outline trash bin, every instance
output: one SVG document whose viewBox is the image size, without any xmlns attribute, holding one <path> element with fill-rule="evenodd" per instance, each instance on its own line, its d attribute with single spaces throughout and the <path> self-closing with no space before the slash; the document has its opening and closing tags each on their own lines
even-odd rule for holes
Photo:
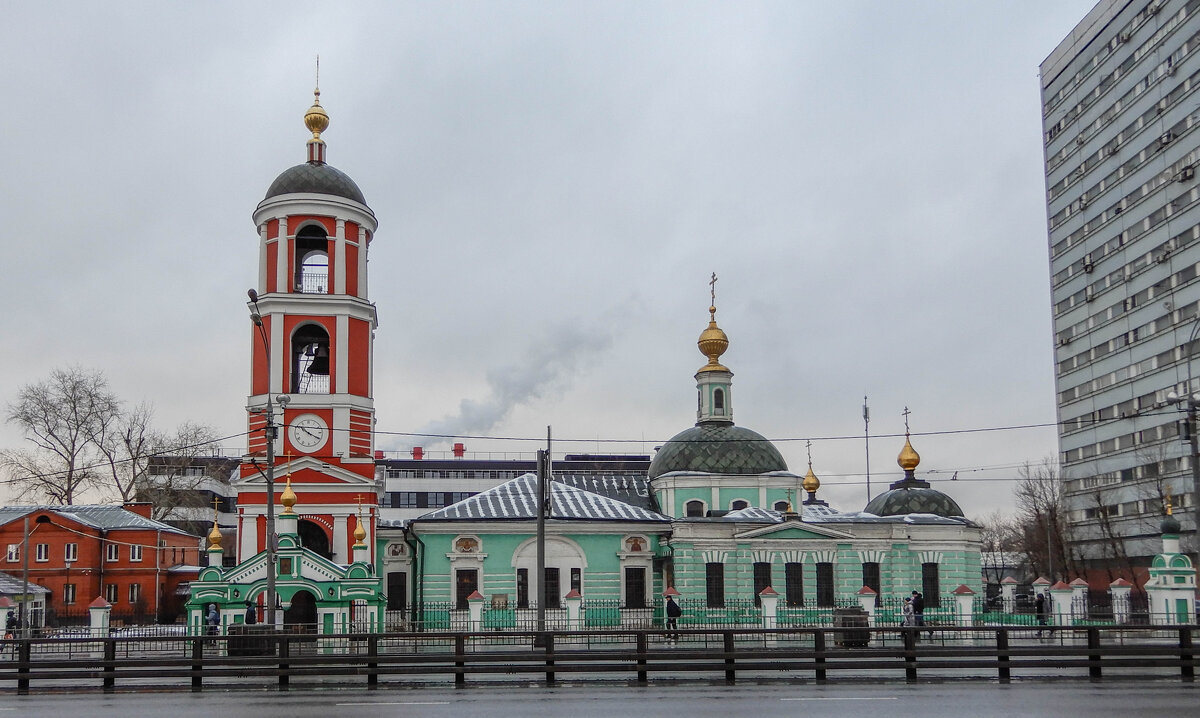
<svg viewBox="0 0 1200 718">
<path fill-rule="evenodd" d="M 833 615 L 833 627 L 838 630 L 834 632 L 834 641 L 836 645 L 847 647 L 864 647 L 868 646 L 870 639 L 868 612 L 860 606 L 854 607 L 836 608 Z"/>
<path fill-rule="evenodd" d="M 227 636 L 228 656 L 259 656 L 272 655 L 276 653 L 273 627 L 265 625 L 255 625 L 235 624 L 228 627 Z"/>
</svg>

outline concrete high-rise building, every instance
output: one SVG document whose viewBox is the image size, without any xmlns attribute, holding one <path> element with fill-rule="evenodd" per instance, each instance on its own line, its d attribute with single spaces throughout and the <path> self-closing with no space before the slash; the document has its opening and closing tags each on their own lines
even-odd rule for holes
<svg viewBox="0 0 1200 718">
<path fill-rule="evenodd" d="M 1159 527 L 1168 497 L 1182 521 L 1184 550 L 1196 552 L 1191 450 L 1181 432 L 1182 415 L 1171 397 L 1200 391 L 1200 369 L 1192 358 L 1200 299 L 1200 181 L 1195 177 L 1200 150 L 1200 0 L 1102 0 L 1041 64 L 1041 77 L 1060 448 L 1073 550 L 1084 559 L 1093 586 L 1105 585 L 1113 575 L 1134 573 L 1140 587 L 1151 557 L 1159 550 Z"/>
</svg>

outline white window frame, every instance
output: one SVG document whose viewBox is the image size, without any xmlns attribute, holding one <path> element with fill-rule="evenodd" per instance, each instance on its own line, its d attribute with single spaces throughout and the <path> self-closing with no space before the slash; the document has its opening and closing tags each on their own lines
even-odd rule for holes
<svg viewBox="0 0 1200 718">
<path fill-rule="evenodd" d="M 49 544 L 45 543 L 40 543 L 36 545 L 35 561 L 40 562 L 48 562 L 49 558 Z"/>
<path fill-rule="evenodd" d="M 143 547 L 140 545 L 129 545 L 130 562 L 141 562 L 143 559 Z"/>
<path fill-rule="evenodd" d="M 129 596 L 129 603 L 132 605 L 137 603 L 141 598 L 141 583 L 131 583 L 128 590 Z"/>
<path fill-rule="evenodd" d="M 21 550 L 21 543 L 14 543 L 7 546 L 6 561 L 10 563 L 15 563 L 20 562 Z"/>
<path fill-rule="evenodd" d="M 108 562 L 115 562 L 120 560 L 120 546 L 117 544 L 111 543 L 106 546 L 106 556 L 105 560 Z"/>
<path fill-rule="evenodd" d="M 78 544 L 73 542 L 64 544 L 64 562 L 74 562 L 78 560 Z"/>
<path fill-rule="evenodd" d="M 119 586 L 115 583 L 109 583 L 105 585 L 105 600 L 112 604 L 116 604 L 119 599 Z"/>
</svg>

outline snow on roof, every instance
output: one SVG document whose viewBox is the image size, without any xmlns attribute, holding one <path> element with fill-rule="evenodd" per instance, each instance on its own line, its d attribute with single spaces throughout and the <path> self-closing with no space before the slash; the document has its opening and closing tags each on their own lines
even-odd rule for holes
<svg viewBox="0 0 1200 718">
<path fill-rule="evenodd" d="M 535 519 L 537 511 L 537 479 L 531 472 L 516 478 L 467 499 L 420 516 L 413 522 L 495 519 Z M 551 519 L 633 521 L 669 522 L 670 518 L 654 511 L 616 498 L 580 488 L 568 483 L 569 477 L 555 477 L 551 484 Z M 633 497 L 642 496 L 633 476 L 629 481 L 617 481 L 617 477 L 586 477 L 581 483 L 620 494 L 625 493 Z M 648 501 L 648 493 L 642 497 Z"/>
</svg>

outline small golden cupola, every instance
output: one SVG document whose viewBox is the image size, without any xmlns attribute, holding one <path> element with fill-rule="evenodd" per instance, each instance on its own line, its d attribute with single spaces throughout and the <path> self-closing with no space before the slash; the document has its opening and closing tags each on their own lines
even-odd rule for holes
<svg viewBox="0 0 1200 718">
<path fill-rule="evenodd" d="M 698 391 L 697 424 L 712 423 L 733 424 L 732 413 L 731 386 L 732 372 L 718 361 L 729 345 L 728 337 L 715 321 L 715 284 L 718 278 L 714 272 L 710 281 L 710 320 L 707 328 L 703 330 L 697 342 L 700 352 L 708 358 L 708 363 L 701 367 L 695 375 Z"/>
<path fill-rule="evenodd" d="M 900 479 L 890 485 L 889 490 L 870 499 L 863 512 L 880 516 L 892 516 L 914 514 L 931 514 L 944 517 L 964 517 L 962 509 L 951 497 L 941 491 L 932 488 L 929 482 L 916 477 L 915 470 L 920 462 L 920 457 L 911 444 L 908 416 L 911 412 L 906 407 L 903 413 L 905 420 L 905 443 L 896 461 L 905 473 Z"/>
<path fill-rule="evenodd" d="M 304 116 L 304 123 L 307 129 L 312 133 L 312 138 L 307 142 L 308 152 L 308 163 L 324 164 L 326 160 L 325 144 L 320 135 L 329 127 L 330 118 L 320 103 L 319 76 L 319 56 L 317 62 L 317 82 L 314 91 L 314 103 L 306 112 Z"/>
<path fill-rule="evenodd" d="M 806 474 L 802 481 L 802 487 L 808 493 L 808 497 L 803 503 L 806 505 L 828 505 L 824 502 L 818 500 L 816 494 L 820 486 L 820 481 L 813 470 L 812 465 L 811 449 L 812 441 L 807 441 L 806 446 L 808 457 L 808 469 Z"/>
<path fill-rule="evenodd" d="M 295 513 L 293 508 L 297 501 L 297 494 L 292 490 L 291 475 L 289 471 L 287 478 L 285 488 L 280 497 L 280 502 L 284 508 L 282 513 L 290 515 Z"/>
<path fill-rule="evenodd" d="M 221 550 L 222 535 L 218 526 L 216 509 L 214 509 L 214 518 L 212 528 L 207 537 L 210 544 L 208 548 L 208 551 Z"/>
<path fill-rule="evenodd" d="M 914 472 L 920 462 L 920 457 L 911 444 L 907 428 L 906 430 L 906 439 L 905 444 L 898 456 L 897 461 L 898 465 L 907 473 Z"/>
<path fill-rule="evenodd" d="M 367 535 L 362 516 L 362 505 L 360 496 L 358 506 L 356 527 L 353 534 L 355 541 L 352 547 L 355 549 L 366 548 L 365 540 Z"/>
</svg>

